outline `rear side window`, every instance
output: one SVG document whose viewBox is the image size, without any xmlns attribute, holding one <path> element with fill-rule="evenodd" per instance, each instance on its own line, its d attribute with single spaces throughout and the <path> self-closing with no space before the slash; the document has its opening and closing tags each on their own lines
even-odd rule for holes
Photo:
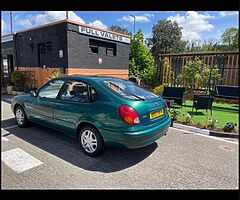
<svg viewBox="0 0 240 200">
<path fill-rule="evenodd" d="M 60 98 L 63 100 L 67 100 L 79 102 L 84 103 L 88 103 L 89 101 L 88 88 L 87 84 L 84 83 L 79 81 L 68 81 L 64 90 Z"/>
<path fill-rule="evenodd" d="M 154 99 L 158 98 L 158 96 L 144 89 L 129 81 L 120 80 L 120 79 L 118 80 L 109 80 L 103 81 L 103 84 L 111 91 L 117 93 L 117 94 L 129 99 L 136 100 L 147 100 Z"/>
<path fill-rule="evenodd" d="M 76 102 L 86 103 L 93 102 L 97 100 L 97 94 L 94 88 L 83 82 L 79 81 L 69 80 L 67 83 L 65 88 L 62 93 L 60 98 L 63 100 L 75 101 Z"/>
</svg>

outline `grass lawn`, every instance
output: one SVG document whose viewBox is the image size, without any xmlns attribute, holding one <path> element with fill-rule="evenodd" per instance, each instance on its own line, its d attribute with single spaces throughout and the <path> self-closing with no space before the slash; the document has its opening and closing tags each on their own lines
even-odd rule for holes
<svg viewBox="0 0 240 200">
<path fill-rule="evenodd" d="M 209 112 L 209 119 L 213 118 L 219 121 L 216 123 L 216 127 L 222 128 L 226 122 L 233 122 L 237 123 L 237 125 L 236 129 L 238 129 L 239 124 L 238 117 L 239 113 L 238 104 L 228 104 L 218 103 L 214 102 L 212 108 L 212 117 L 210 111 Z M 193 104 L 192 100 L 186 100 L 186 105 L 183 105 L 182 108 L 179 106 L 175 104 L 171 109 L 171 111 L 174 107 L 176 110 L 180 111 L 180 113 L 177 117 L 178 120 L 184 121 L 184 119 L 187 113 L 188 113 L 193 116 L 192 121 L 192 122 L 196 123 L 201 122 L 199 123 L 205 124 L 206 118 L 206 110 L 199 110 L 196 112 L 195 108 L 192 113 L 192 104 Z"/>
</svg>

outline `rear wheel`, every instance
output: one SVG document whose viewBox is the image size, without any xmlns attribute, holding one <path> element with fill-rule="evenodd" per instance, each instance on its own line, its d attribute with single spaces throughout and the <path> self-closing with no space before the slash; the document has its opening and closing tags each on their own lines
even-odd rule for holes
<svg viewBox="0 0 240 200">
<path fill-rule="evenodd" d="M 27 127 L 27 126 L 29 122 L 27 116 L 25 112 L 21 106 L 18 106 L 15 110 L 15 117 L 17 121 L 18 126 L 22 128 Z"/>
<path fill-rule="evenodd" d="M 102 138 L 100 134 L 96 129 L 91 126 L 86 126 L 80 130 L 79 136 L 79 140 L 80 146 L 84 153 L 88 155 L 88 156 L 95 157 L 101 154 L 104 150 L 104 143 Z"/>
</svg>

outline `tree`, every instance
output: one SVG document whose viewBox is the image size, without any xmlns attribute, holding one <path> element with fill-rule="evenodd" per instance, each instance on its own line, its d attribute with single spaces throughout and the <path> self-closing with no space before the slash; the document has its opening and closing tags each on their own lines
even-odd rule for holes
<svg viewBox="0 0 240 200">
<path fill-rule="evenodd" d="M 135 35 L 133 37 L 130 46 L 129 65 L 129 71 L 130 75 L 132 75 L 136 76 L 146 83 L 151 86 L 154 86 L 155 75 L 154 60 L 149 50 L 144 44 L 144 36 L 141 30 L 139 29 Z"/>
<path fill-rule="evenodd" d="M 234 51 L 232 50 L 238 50 L 238 42 L 239 34 L 239 30 L 238 28 L 230 27 L 232 28 L 227 28 L 224 32 L 221 37 L 222 39 L 223 44 L 228 45 L 228 50 Z"/>
<path fill-rule="evenodd" d="M 183 73 L 178 75 L 177 79 L 179 84 L 183 85 L 191 90 L 198 89 L 202 86 L 202 87 L 210 89 L 211 85 L 213 86 L 220 78 L 219 70 L 217 66 L 210 67 L 205 64 L 204 65 L 204 61 L 199 59 L 197 56 L 194 60 L 188 61 L 184 67 L 183 72 Z M 211 76 L 210 74 L 211 72 Z"/>
<path fill-rule="evenodd" d="M 182 40 L 182 36 L 181 27 L 179 27 L 177 22 L 168 20 L 159 20 L 158 23 L 153 26 L 152 31 L 152 36 L 148 38 L 146 43 L 147 43 L 150 48 L 151 46 L 151 51 L 155 59 L 159 58 L 158 54 L 172 53 L 176 53 L 183 52 L 186 46 L 187 42 Z"/>
<path fill-rule="evenodd" d="M 132 33 L 128 31 L 128 29 L 120 27 L 121 26 L 115 25 L 111 25 L 109 29 L 109 30 L 124 34 L 128 35 L 132 35 Z"/>
</svg>

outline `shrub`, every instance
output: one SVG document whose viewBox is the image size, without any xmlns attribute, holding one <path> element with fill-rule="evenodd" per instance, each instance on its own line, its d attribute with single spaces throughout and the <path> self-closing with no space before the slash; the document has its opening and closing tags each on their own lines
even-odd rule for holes
<svg viewBox="0 0 240 200">
<path fill-rule="evenodd" d="M 233 122 L 227 122 L 224 126 L 223 131 L 226 132 L 232 132 L 234 129 L 236 125 L 237 127 L 237 124 Z"/>
<path fill-rule="evenodd" d="M 24 71 L 21 71 L 17 70 L 15 71 L 14 71 L 11 77 L 11 81 L 17 86 L 22 86 L 22 87 L 24 86 L 27 79 L 26 74 L 25 75 Z"/>
<path fill-rule="evenodd" d="M 208 123 L 208 127 L 213 128 L 215 127 L 216 123 L 218 123 L 218 120 L 214 119 L 209 119 Z"/>
<path fill-rule="evenodd" d="M 63 74 L 57 71 L 54 71 L 54 72 L 48 75 L 48 79 L 51 80 L 51 79 L 63 76 Z"/>
<path fill-rule="evenodd" d="M 187 113 L 185 118 L 184 121 L 186 124 L 191 124 L 193 116 L 188 113 Z"/>
<path fill-rule="evenodd" d="M 178 110 L 174 109 L 171 111 L 170 110 L 171 117 L 173 121 L 176 121 L 177 119 L 177 117 L 180 113 Z"/>
<path fill-rule="evenodd" d="M 162 92 L 163 92 L 164 88 L 164 86 L 162 85 L 160 85 L 158 86 L 153 89 L 153 93 L 158 94 Z"/>
</svg>

